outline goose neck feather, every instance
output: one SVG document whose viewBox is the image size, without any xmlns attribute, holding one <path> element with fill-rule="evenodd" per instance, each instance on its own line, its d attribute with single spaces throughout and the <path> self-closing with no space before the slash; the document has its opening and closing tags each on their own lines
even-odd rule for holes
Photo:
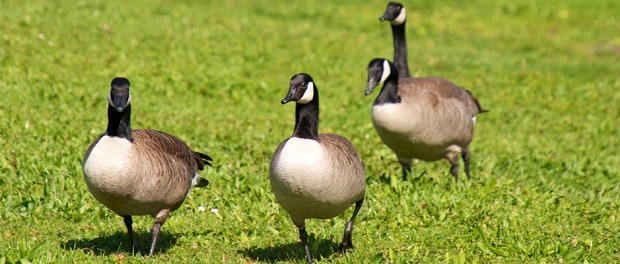
<svg viewBox="0 0 620 264">
<path fill-rule="evenodd" d="M 296 137 L 308 139 L 318 139 L 319 112 L 319 105 L 318 92 L 314 86 L 314 98 L 309 103 L 305 104 L 297 103 L 296 106 L 296 112 L 295 127 L 293 137 Z"/>
<path fill-rule="evenodd" d="M 106 131 L 106 135 L 120 137 L 128 139 L 129 141 L 133 141 L 130 124 L 131 109 L 131 105 L 129 105 L 121 112 L 116 111 L 112 106 L 108 106 L 108 125 Z"/>
<path fill-rule="evenodd" d="M 406 21 L 401 24 L 397 25 L 392 24 L 393 39 L 394 45 L 394 64 L 395 64 L 399 74 L 399 76 L 404 77 L 410 77 L 411 75 L 409 69 L 407 57 L 408 57 L 407 45 L 406 40 L 405 31 L 405 27 Z"/>
<path fill-rule="evenodd" d="M 393 104 L 401 103 L 401 99 L 398 94 L 398 77 L 396 74 L 392 73 L 387 79 L 384 84 L 381 90 L 374 103 L 374 105 Z"/>
</svg>

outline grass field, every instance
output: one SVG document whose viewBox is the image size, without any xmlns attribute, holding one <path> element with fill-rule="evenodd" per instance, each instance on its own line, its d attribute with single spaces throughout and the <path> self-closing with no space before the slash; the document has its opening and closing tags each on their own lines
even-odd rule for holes
<svg viewBox="0 0 620 264">
<path fill-rule="evenodd" d="M 336 132 L 349 138 L 360 152 L 367 169 L 367 196 L 353 233 L 354 250 L 344 255 L 335 253 L 351 210 L 334 220 L 307 220 L 312 248 L 318 263 L 614 263 L 620 260 L 620 20 L 620 2 L 611 0 L 491 1 L 405 1 L 408 12 L 407 34 L 412 75 L 441 75 L 472 91 L 490 112 L 479 116 L 472 151 L 472 179 L 456 183 L 449 174 L 447 161 L 414 163 L 413 180 L 401 181 L 399 163 L 373 130 L 369 111 L 376 95 L 364 97 L 367 63 L 374 57 L 392 58 L 392 38 L 388 23 L 378 22 L 388 1 L 277 1 L 255 0 L 215 1 L 67 1 L 63 2 L 0 0 L 0 198 L 0 263 L 253 263 L 304 263 L 304 254 L 296 229 L 271 192 L 268 178 L 269 160 L 278 143 L 293 133 L 294 106 L 280 104 L 293 74 L 306 71 L 313 76 L 321 94 L 321 132 Z M 81 164 L 85 149 L 106 127 L 106 97 L 112 77 L 125 76 L 132 81 L 133 128 L 154 128 L 177 135 L 195 149 L 212 155 L 215 165 L 201 174 L 212 182 L 208 188 L 193 190 L 181 208 L 174 212 L 163 227 L 156 258 L 151 259 L 131 255 L 123 220 L 92 198 L 83 179 Z M 134 225 L 143 246 L 150 242 L 151 217 L 134 217 Z"/>
</svg>

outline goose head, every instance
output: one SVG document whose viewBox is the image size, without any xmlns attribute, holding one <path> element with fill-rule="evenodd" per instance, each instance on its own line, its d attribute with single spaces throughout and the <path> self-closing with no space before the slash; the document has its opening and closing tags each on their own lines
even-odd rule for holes
<svg viewBox="0 0 620 264">
<path fill-rule="evenodd" d="M 314 82 L 312 78 L 309 74 L 305 73 L 300 73 L 292 76 L 290 80 L 290 84 L 289 89 L 287 94 L 281 101 L 282 104 L 285 104 L 289 102 L 294 101 L 300 104 L 307 104 L 315 99 L 315 91 Z"/>
<path fill-rule="evenodd" d="M 121 77 L 117 77 L 112 80 L 111 84 L 111 88 L 110 92 L 108 96 L 108 102 L 110 106 L 116 111 L 120 113 L 124 111 L 130 104 L 131 98 L 129 91 L 130 84 L 128 79 Z"/>
<path fill-rule="evenodd" d="M 390 21 L 393 25 L 401 25 L 405 23 L 406 19 L 406 11 L 404 7 L 401 3 L 395 2 L 389 2 L 386 10 L 383 16 L 380 17 L 380 21 L 384 21 L 386 20 Z"/>
<path fill-rule="evenodd" d="M 376 58 L 371 60 L 368 66 L 368 73 L 367 86 L 365 90 L 365 95 L 369 95 L 376 87 L 387 80 L 392 74 L 394 72 L 395 66 L 390 62 L 386 59 Z"/>
</svg>

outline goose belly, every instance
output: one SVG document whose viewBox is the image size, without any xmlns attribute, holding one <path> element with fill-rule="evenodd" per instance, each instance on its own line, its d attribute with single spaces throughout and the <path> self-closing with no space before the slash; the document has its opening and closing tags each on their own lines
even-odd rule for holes
<svg viewBox="0 0 620 264">
<path fill-rule="evenodd" d="M 176 209 L 182 202 L 187 192 L 172 192 L 174 185 L 167 182 L 156 175 L 141 173 L 142 168 L 149 167 L 148 160 L 141 160 L 141 162 L 131 162 L 140 159 L 134 148 L 133 143 L 121 138 L 103 136 L 93 148 L 83 164 L 84 177 L 90 191 L 97 200 L 119 215 L 153 215 L 165 208 L 171 208 Z"/>
<path fill-rule="evenodd" d="M 466 119 L 460 120 L 460 116 L 450 116 L 440 113 L 434 113 L 420 108 L 406 107 L 401 104 L 388 104 L 386 105 L 374 106 L 372 112 L 373 124 L 382 141 L 400 157 L 408 159 L 419 159 L 427 161 L 433 161 L 445 158 L 449 147 L 455 145 L 462 146 L 466 146 L 472 138 L 467 130 L 470 125 L 471 121 Z"/>
<path fill-rule="evenodd" d="M 292 217 L 298 219 L 315 218 L 326 219 L 339 215 L 351 205 L 358 194 L 351 190 L 344 179 L 352 177 L 345 171 L 338 171 L 331 166 L 332 162 L 323 147 L 315 140 L 291 138 L 284 143 L 279 155 L 277 152 L 272 160 L 270 171 L 270 180 L 272 188 L 277 200 Z"/>
</svg>

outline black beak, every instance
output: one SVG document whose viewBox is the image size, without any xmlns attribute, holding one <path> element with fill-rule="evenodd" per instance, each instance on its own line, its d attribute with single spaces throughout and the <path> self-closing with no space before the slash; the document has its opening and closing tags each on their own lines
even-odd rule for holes
<svg viewBox="0 0 620 264">
<path fill-rule="evenodd" d="M 286 96 L 281 100 L 281 104 L 285 104 L 289 102 L 295 100 L 292 98 L 294 95 L 292 91 L 293 90 L 289 88 L 289 90 Z"/>
<path fill-rule="evenodd" d="M 121 112 L 125 110 L 125 109 L 129 104 L 130 100 L 130 96 L 129 93 L 111 93 L 109 96 L 109 103 L 117 112 Z"/>
<path fill-rule="evenodd" d="M 374 78 L 368 78 L 366 90 L 365 88 L 365 94 L 366 96 L 370 94 L 375 89 L 378 84 L 377 80 Z"/>
</svg>

